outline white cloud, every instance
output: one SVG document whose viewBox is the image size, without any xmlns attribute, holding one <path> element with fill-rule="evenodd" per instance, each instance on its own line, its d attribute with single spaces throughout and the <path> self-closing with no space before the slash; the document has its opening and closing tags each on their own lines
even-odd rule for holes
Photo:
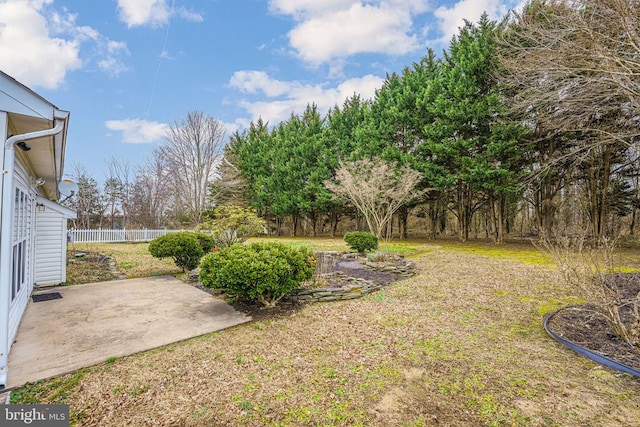
<svg viewBox="0 0 640 427">
<path fill-rule="evenodd" d="M 118 42 L 107 39 L 99 34 L 98 36 L 94 41 L 94 55 L 98 68 L 112 77 L 118 77 L 120 74 L 129 70 L 127 66 L 121 58 L 131 54 L 125 42 Z"/>
<path fill-rule="evenodd" d="M 434 15 L 440 21 L 439 26 L 442 36 L 437 42 L 448 43 L 451 39 L 464 25 L 466 20 L 473 23 L 477 22 L 485 11 L 491 19 L 501 19 L 510 9 L 522 7 L 524 0 L 461 0 L 450 7 L 441 6 L 434 11 Z"/>
<path fill-rule="evenodd" d="M 254 94 L 258 92 L 262 92 L 269 97 L 277 97 L 287 93 L 291 90 L 291 87 L 297 85 L 296 83 L 283 82 L 273 79 L 263 72 L 259 71 L 239 71 L 234 73 L 229 82 L 229 86 L 236 88 L 245 93 Z"/>
<path fill-rule="evenodd" d="M 113 77 L 117 77 L 122 73 L 128 71 L 128 67 L 114 57 L 106 57 L 106 58 L 99 60 L 97 64 L 100 69 Z"/>
<path fill-rule="evenodd" d="M 167 0 L 117 0 L 119 15 L 121 21 L 127 24 L 129 28 L 140 26 L 147 26 L 156 27 L 166 25 L 172 16 L 178 16 L 186 20 L 193 22 L 202 22 L 203 18 L 201 14 L 188 10 L 183 7 L 173 10 L 169 5 Z"/>
<path fill-rule="evenodd" d="M 175 11 L 176 15 L 188 21 L 193 22 L 202 22 L 204 21 L 204 17 L 200 14 L 196 12 L 190 11 L 184 8 L 185 7 L 180 7 Z"/>
<path fill-rule="evenodd" d="M 79 40 L 68 40 L 51 36 L 46 18 L 42 14 L 43 8 L 52 1 L 38 1 L 8 0 L 0 3 L 0 68 L 5 72 L 28 86 L 37 86 L 52 89 L 56 88 L 64 81 L 66 73 L 81 67 L 82 63 L 79 57 Z"/>
<path fill-rule="evenodd" d="M 155 26 L 160 26 L 166 24 L 169 20 L 170 14 L 170 10 L 165 0 L 117 0 L 120 19 L 130 27 L 146 25 Z"/>
<path fill-rule="evenodd" d="M 52 0 L 0 0 L 0 68 L 26 85 L 55 89 L 63 83 L 68 72 L 92 65 L 114 76 L 128 69 L 121 58 L 129 54 L 126 44 L 110 40 L 91 27 L 76 24 L 77 15 L 69 13 L 64 8 L 60 11 L 51 9 Z M 89 47 L 89 52 L 80 50 L 84 47 Z"/>
<path fill-rule="evenodd" d="M 355 93 L 359 94 L 364 98 L 370 98 L 374 96 L 375 90 L 381 87 L 384 79 L 373 75 L 368 75 L 358 78 L 347 79 L 335 87 L 329 87 L 325 84 L 306 84 L 296 81 L 287 82 L 274 79 L 265 73 L 258 71 L 237 71 L 230 80 L 229 85 L 246 94 L 259 96 L 264 94 L 268 99 L 262 100 L 241 99 L 238 104 L 250 114 L 251 120 L 255 120 L 259 117 L 273 125 L 288 119 L 291 113 L 301 114 L 308 104 L 315 103 L 321 113 L 325 113 L 336 105 L 342 105 L 344 101 Z"/>
<path fill-rule="evenodd" d="M 151 143 L 163 139 L 167 134 L 169 128 L 169 124 L 155 122 L 141 119 L 126 119 L 122 120 L 110 120 L 104 123 L 108 129 L 122 132 L 122 141 L 126 143 L 142 144 Z"/>
<path fill-rule="evenodd" d="M 354 0 L 326 0 L 322 1 L 314 0 L 271 0 L 269 5 L 271 10 L 276 13 L 291 15 L 299 17 L 306 15 L 314 15 L 349 8 L 354 2 Z"/>
<path fill-rule="evenodd" d="M 314 66 L 335 61 L 359 53 L 405 54 L 419 48 L 419 42 L 413 28 L 414 16 L 428 11 L 428 0 L 398 0 L 380 1 L 330 0 L 321 2 L 313 0 L 271 0 L 270 7 L 273 12 L 293 16 L 297 24 L 288 34 L 290 45 L 302 60 Z"/>
</svg>

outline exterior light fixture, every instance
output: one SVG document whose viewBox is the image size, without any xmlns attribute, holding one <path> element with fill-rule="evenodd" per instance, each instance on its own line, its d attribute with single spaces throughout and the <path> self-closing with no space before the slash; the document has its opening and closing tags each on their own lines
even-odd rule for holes
<svg viewBox="0 0 640 427">
<path fill-rule="evenodd" d="M 28 151 L 32 149 L 31 148 L 26 142 L 22 141 L 20 142 L 19 142 L 15 145 L 18 147 L 22 150 L 24 151 Z"/>
<path fill-rule="evenodd" d="M 46 182 L 47 181 L 43 178 L 40 177 L 35 180 L 36 185 L 41 186 L 45 184 Z"/>
</svg>

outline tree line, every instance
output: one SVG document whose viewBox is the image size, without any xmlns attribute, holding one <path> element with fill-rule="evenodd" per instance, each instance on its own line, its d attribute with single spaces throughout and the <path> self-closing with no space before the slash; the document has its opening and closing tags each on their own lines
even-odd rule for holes
<svg viewBox="0 0 640 427">
<path fill-rule="evenodd" d="M 638 1 L 607 0 L 603 1 L 533 1 L 498 24 L 484 16 L 475 24 L 467 22 L 440 57 L 431 50 L 418 62 L 406 67 L 401 73 L 389 75 L 372 100 L 363 100 L 357 93 L 321 117 L 312 103 L 301 115 L 294 115 L 270 130 L 269 125 L 257 119 L 246 131 L 234 133 L 224 155 L 228 163 L 222 173 L 245 179 L 240 191 L 251 205 L 278 227 L 288 218 L 294 235 L 304 219 L 315 233 L 319 219 L 335 224 L 342 217 L 357 214 L 334 196 L 323 183 L 334 176 L 340 161 L 352 161 L 374 156 L 411 167 L 422 174 L 423 196 L 403 205 L 396 215 L 399 233 L 406 238 L 409 213 L 426 218 L 427 224 L 423 231 L 433 237 L 447 229 L 455 230 L 461 240 L 467 240 L 473 227 L 500 243 L 508 233 L 518 228 L 520 232 L 535 233 L 560 227 L 588 228 L 595 238 L 621 232 L 634 234 L 639 201 L 637 132 L 638 126 L 638 33 Z"/>
<path fill-rule="evenodd" d="M 216 167 L 193 177 L 196 157 L 176 149 L 176 142 L 198 146 L 196 134 L 178 133 L 186 123 L 177 124 L 144 173 L 137 173 L 131 187 L 126 218 L 144 223 L 143 204 L 155 200 L 144 192 L 146 181 L 170 172 L 181 179 L 159 179 L 171 188 L 154 193 L 163 199 L 163 207 L 148 216 L 158 224 L 173 222 L 199 223 L 210 206 L 228 203 L 252 206 L 269 223 L 274 233 L 308 234 L 335 233 L 341 224 L 366 229 L 363 212 L 336 190 L 346 185 L 339 172 L 368 159 L 382 162 L 395 168 L 377 166 L 359 177 L 370 184 L 376 171 L 393 181 L 404 167 L 416 171 L 415 194 L 394 209 L 392 218 L 378 234 L 393 235 L 426 234 L 434 239 L 438 234 L 455 232 L 461 241 L 478 234 L 502 242 L 509 233 L 534 234 L 559 228 L 568 231 L 586 228 L 594 238 L 617 234 L 634 234 L 640 194 L 637 134 L 640 120 L 638 94 L 640 2 L 627 0 L 532 0 L 518 13 L 512 13 L 499 23 L 484 16 L 476 23 L 466 22 L 441 56 L 429 48 L 422 59 L 387 77 L 373 99 L 367 100 L 356 93 L 323 115 L 311 102 L 304 111 L 274 125 L 257 118 L 247 129 L 233 133 L 223 151 L 220 142 L 212 155 Z"/>
</svg>

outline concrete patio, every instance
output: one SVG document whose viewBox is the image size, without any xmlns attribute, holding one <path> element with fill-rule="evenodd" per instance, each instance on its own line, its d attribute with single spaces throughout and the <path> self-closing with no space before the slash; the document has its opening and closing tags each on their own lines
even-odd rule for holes
<svg viewBox="0 0 640 427">
<path fill-rule="evenodd" d="M 30 300 L 9 356 L 9 373 L 7 389 L 18 387 L 26 383 L 59 375 L 102 362 L 108 358 L 125 356 L 234 326 L 252 320 L 248 316 L 235 310 L 227 303 L 173 277 L 164 276 L 150 278 L 123 280 L 37 290 L 34 295 L 59 291 L 63 298 L 34 303 Z"/>
</svg>

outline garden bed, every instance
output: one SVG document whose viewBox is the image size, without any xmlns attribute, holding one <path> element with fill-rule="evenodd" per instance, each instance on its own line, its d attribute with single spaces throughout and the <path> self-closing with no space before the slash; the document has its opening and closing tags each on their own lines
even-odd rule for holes
<svg viewBox="0 0 640 427">
<path fill-rule="evenodd" d="M 605 320 L 596 310 L 592 303 L 578 306 L 572 306 L 561 309 L 547 319 L 546 326 L 551 335 L 555 335 L 590 352 L 629 367 L 640 372 L 640 349 L 624 342 L 616 337 Z M 631 275 L 622 275 L 612 276 L 612 280 L 619 281 L 618 285 L 624 285 L 624 298 L 633 298 L 640 293 L 640 274 L 636 273 Z M 631 313 L 623 311 L 623 320 L 630 317 Z"/>
<path fill-rule="evenodd" d="M 316 302 L 352 299 L 371 293 L 392 282 L 415 274 L 413 262 L 406 262 L 402 256 L 389 256 L 382 260 L 371 261 L 364 257 L 360 257 L 353 253 L 321 252 L 316 254 L 318 261 L 315 278 L 305 286 L 292 292 L 289 301 L 294 302 Z"/>
</svg>

